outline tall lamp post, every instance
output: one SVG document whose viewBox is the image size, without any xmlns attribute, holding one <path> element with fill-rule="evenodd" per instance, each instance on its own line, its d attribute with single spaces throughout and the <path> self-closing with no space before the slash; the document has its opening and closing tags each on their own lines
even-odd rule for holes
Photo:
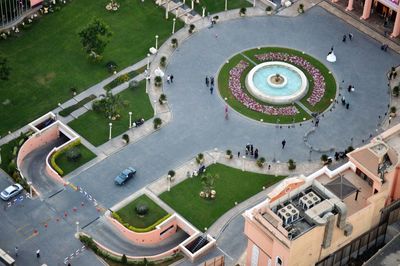
<svg viewBox="0 0 400 266">
<path fill-rule="evenodd" d="M 169 175 L 167 176 L 168 184 L 168 193 L 170 191 L 171 177 L 171 175 Z"/>
<path fill-rule="evenodd" d="M 154 115 L 158 114 L 157 113 L 157 100 L 152 101 L 154 102 Z"/>
<path fill-rule="evenodd" d="M 155 35 L 155 49 L 158 50 L 158 40 L 159 36 L 157 35 Z"/>
<path fill-rule="evenodd" d="M 79 221 L 76 221 L 76 233 L 79 234 Z"/>
<path fill-rule="evenodd" d="M 111 140 L 112 136 L 112 124 L 110 121 L 109 126 L 109 140 Z"/>
<path fill-rule="evenodd" d="M 243 159 L 242 162 L 243 160 L 242 171 L 245 171 L 245 160 L 246 156 L 243 156 L 242 159 Z"/>
<path fill-rule="evenodd" d="M 129 112 L 129 130 L 132 126 L 132 112 Z"/>
<path fill-rule="evenodd" d="M 225 11 L 227 11 L 228 7 L 227 0 L 225 0 Z"/>
<path fill-rule="evenodd" d="M 150 62 L 150 55 L 148 52 L 147 57 L 147 70 L 149 70 Z"/>
<path fill-rule="evenodd" d="M 173 21 L 172 34 L 176 33 L 175 32 L 175 30 L 176 18 L 173 18 Z"/>
</svg>

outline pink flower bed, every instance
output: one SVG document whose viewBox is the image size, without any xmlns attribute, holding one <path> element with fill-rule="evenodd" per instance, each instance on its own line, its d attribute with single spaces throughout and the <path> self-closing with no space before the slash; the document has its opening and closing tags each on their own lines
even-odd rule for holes
<svg viewBox="0 0 400 266">
<path fill-rule="evenodd" d="M 307 98 L 307 102 L 311 105 L 314 106 L 321 101 L 325 93 L 326 86 L 324 78 L 321 72 L 305 59 L 301 57 L 284 53 L 274 52 L 263 54 L 255 55 L 256 58 L 261 61 L 281 61 L 293 64 L 298 66 L 302 68 L 307 71 L 309 75 L 313 78 L 314 84 L 313 90 L 309 98 Z"/>
<path fill-rule="evenodd" d="M 298 109 L 294 106 L 280 107 L 275 107 L 258 103 L 254 99 L 250 97 L 243 91 L 240 80 L 241 76 L 245 69 L 249 66 L 248 62 L 242 60 L 234 67 L 229 71 L 229 79 L 228 86 L 235 98 L 244 105 L 248 108 L 255 111 L 264 113 L 270 115 L 282 115 L 291 116 L 295 115 L 299 113 Z"/>
</svg>

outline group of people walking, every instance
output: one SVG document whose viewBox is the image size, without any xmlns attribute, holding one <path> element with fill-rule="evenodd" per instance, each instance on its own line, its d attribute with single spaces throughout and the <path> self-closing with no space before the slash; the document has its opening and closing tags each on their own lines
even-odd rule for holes
<svg viewBox="0 0 400 266">
<path fill-rule="evenodd" d="M 209 86 L 210 92 L 210 94 L 213 94 L 214 86 L 214 77 L 212 76 L 208 77 L 207 75 L 205 78 L 205 83 L 208 88 Z"/>
</svg>

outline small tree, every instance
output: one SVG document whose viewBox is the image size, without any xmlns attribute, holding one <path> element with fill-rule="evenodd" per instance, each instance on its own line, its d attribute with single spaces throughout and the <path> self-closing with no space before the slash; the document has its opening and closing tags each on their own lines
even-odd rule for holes
<svg viewBox="0 0 400 266">
<path fill-rule="evenodd" d="M 398 109 L 394 106 L 390 107 L 390 113 L 391 113 L 395 114 L 397 110 Z"/>
<path fill-rule="evenodd" d="M 117 67 L 117 63 L 116 63 L 113 61 L 108 61 L 106 64 L 107 71 L 110 73 L 114 73 L 115 70 L 116 72 Z"/>
<path fill-rule="evenodd" d="M 271 13 L 273 9 L 271 6 L 267 6 L 266 8 L 266 12 Z"/>
<path fill-rule="evenodd" d="M 288 168 L 289 170 L 293 170 L 296 169 L 296 164 L 294 160 L 293 159 L 289 159 L 288 162 Z"/>
<path fill-rule="evenodd" d="M 213 175 L 214 174 L 206 173 L 208 174 L 204 174 L 201 176 L 201 180 L 203 187 L 203 191 L 204 191 L 206 195 L 211 195 L 211 190 L 215 189 L 214 188 L 214 186 L 215 180 L 219 178 L 219 177 L 217 174 Z"/>
<path fill-rule="evenodd" d="M 153 123 L 154 129 L 157 129 L 161 126 L 162 122 L 161 118 L 156 117 L 155 119 L 154 117 Z"/>
<path fill-rule="evenodd" d="M 257 166 L 262 167 L 263 167 L 266 161 L 267 160 L 263 157 L 260 157 L 256 162 Z"/>
<path fill-rule="evenodd" d="M 239 14 L 241 15 L 245 15 L 247 10 L 245 7 L 241 7 L 243 8 L 240 8 Z"/>
<path fill-rule="evenodd" d="M 304 4 L 300 4 L 298 8 L 298 12 L 300 13 L 304 13 Z"/>
<path fill-rule="evenodd" d="M 190 24 L 188 32 L 191 34 L 191 32 L 192 34 L 195 28 L 195 25 L 194 24 Z"/>
<path fill-rule="evenodd" d="M 203 162 L 204 160 L 204 155 L 201 153 L 199 153 L 196 158 L 196 162 L 199 164 Z"/>
<path fill-rule="evenodd" d="M 109 31 L 109 26 L 100 20 L 95 17 L 86 27 L 81 30 L 78 34 L 81 40 L 82 45 L 86 53 L 91 56 L 95 58 L 99 56 L 103 53 L 106 46 L 112 34 L 110 30 Z"/>
<path fill-rule="evenodd" d="M 10 73 L 11 69 L 9 66 L 7 58 L 3 57 L 0 57 L 0 79 L 3 80 L 8 80 L 9 78 Z"/>
<path fill-rule="evenodd" d="M 142 216 L 146 215 L 148 213 L 149 209 L 147 205 L 145 204 L 138 204 L 135 208 L 135 210 L 137 214 L 137 215 Z"/>
<path fill-rule="evenodd" d="M 171 44 L 173 48 L 179 47 L 178 46 L 178 39 L 174 38 L 171 40 Z"/>
<path fill-rule="evenodd" d="M 168 99 L 167 98 L 165 94 L 161 94 L 159 98 L 159 102 L 161 105 L 165 103 L 164 102 Z"/>
<path fill-rule="evenodd" d="M 70 148 L 70 149 L 66 151 L 67 158 L 69 161 L 73 161 L 74 162 L 78 161 L 81 157 L 82 156 L 79 148 L 77 147 L 74 147 Z"/>
<path fill-rule="evenodd" d="M 346 150 L 345 151 L 346 154 L 351 152 L 355 149 L 351 146 L 348 146 Z"/>
<path fill-rule="evenodd" d="M 167 60 L 166 56 L 162 56 L 160 59 L 160 66 L 165 67 L 166 65 Z"/>
<path fill-rule="evenodd" d="M 226 149 L 226 154 L 227 158 L 232 159 L 233 158 L 232 151 L 228 149 L 227 151 Z"/>
<path fill-rule="evenodd" d="M 395 86 L 393 89 L 393 96 L 398 97 L 400 92 L 400 87 L 399 86 Z"/>
<path fill-rule="evenodd" d="M 156 76 L 154 79 L 155 86 L 160 87 L 162 84 L 162 80 L 161 76 Z"/>
<path fill-rule="evenodd" d="M 125 142 L 126 143 L 128 144 L 130 140 L 129 135 L 127 134 L 123 134 L 122 138 Z"/>
<path fill-rule="evenodd" d="M 328 159 L 328 156 L 325 154 L 323 154 L 320 159 L 321 159 L 321 161 L 325 163 Z"/>
</svg>

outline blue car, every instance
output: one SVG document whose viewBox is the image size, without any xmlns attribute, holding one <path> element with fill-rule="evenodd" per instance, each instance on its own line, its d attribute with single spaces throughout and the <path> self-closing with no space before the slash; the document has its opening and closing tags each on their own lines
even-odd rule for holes
<svg viewBox="0 0 400 266">
<path fill-rule="evenodd" d="M 127 181 L 135 175 L 136 171 L 134 168 L 130 167 L 128 167 L 119 174 L 115 179 L 115 184 L 119 185 L 123 185 Z"/>
</svg>

